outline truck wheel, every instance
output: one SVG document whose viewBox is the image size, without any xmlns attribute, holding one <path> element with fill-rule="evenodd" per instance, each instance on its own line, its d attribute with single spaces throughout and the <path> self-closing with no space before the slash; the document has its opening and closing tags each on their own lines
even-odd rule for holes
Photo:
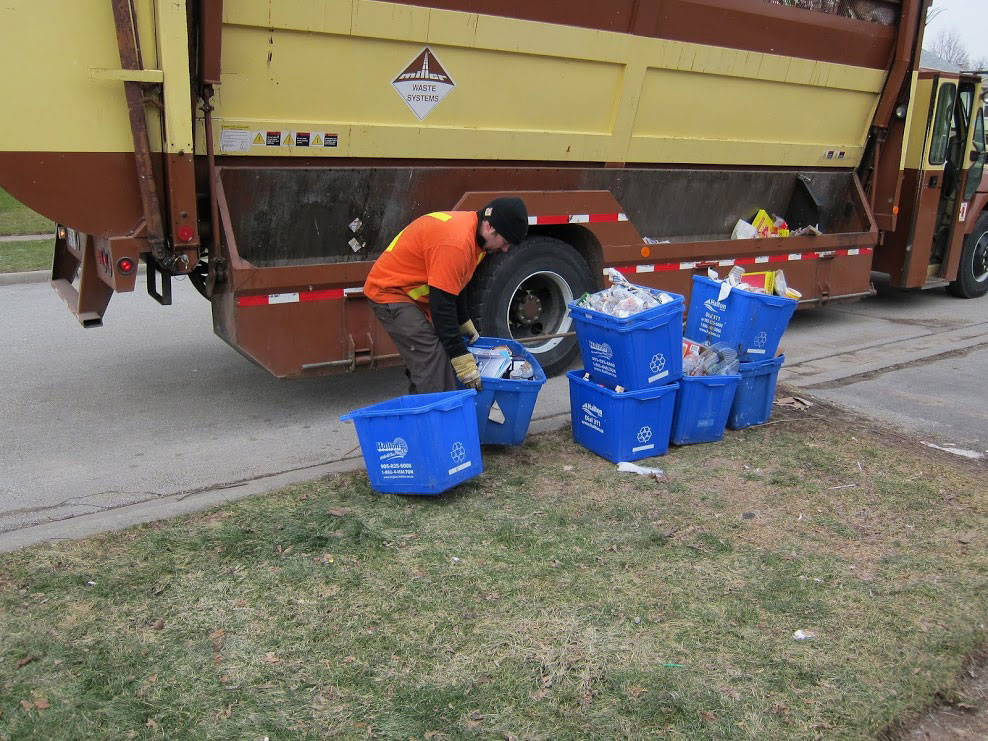
<svg viewBox="0 0 988 741">
<path fill-rule="evenodd" d="M 988 211 L 980 216 L 971 235 L 968 236 L 962 252 L 957 279 L 948 286 L 948 291 L 953 295 L 964 298 L 974 298 L 982 296 L 988 293 Z"/>
<path fill-rule="evenodd" d="M 588 263 L 572 248 L 558 239 L 537 236 L 530 238 L 507 252 L 487 256 L 480 264 L 469 287 L 468 307 L 482 335 L 523 340 L 572 331 L 572 322 L 566 305 L 584 293 L 596 289 Z M 554 375 L 568 368 L 578 350 L 575 337 L 547 339 L 541 342 L 524 342 L 524 346 L 533 354 L 547 375 Z"/>
</svg>

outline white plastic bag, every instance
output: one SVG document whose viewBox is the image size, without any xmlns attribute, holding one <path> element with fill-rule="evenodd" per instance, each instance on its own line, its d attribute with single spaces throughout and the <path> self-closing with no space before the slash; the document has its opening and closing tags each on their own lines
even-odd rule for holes
<svg viewBox="0 0 988 741">
<path fill-rule="evenodd" d="M 758 238 L 759 234 L 756 228 L 751 224 L 741 219 L 739 219 L 734 228 L 731 239 L 751 239 Z"/>
</svg>

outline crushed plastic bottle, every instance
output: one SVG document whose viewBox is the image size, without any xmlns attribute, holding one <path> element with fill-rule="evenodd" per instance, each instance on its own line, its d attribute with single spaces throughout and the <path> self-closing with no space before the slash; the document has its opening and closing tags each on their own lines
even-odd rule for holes
<svg viewBox="0 0 988 741">
<path fill-rule="evenodd" d="M 706 375 L 733 375 L 738 373 L 739 367 L 739 363 L 736 350 L 722 343 L 718 343 L 711 346 L 708 351 L 713 357 L 711 361 L 707 363 L 706 370 Z"/>
<path fill-rule="evenodd" d="M 613 284 L 607 289 L 591 294 L 585 294 L 578 299 L 576 303 L 580 307 L 590 309 L 619 318 L 627 318 L 665 304 L 671 303 L 676 300 L 667 293 L 652 290 L 632 284 L 616 270 L 610 268 L 605 271 Z"/>
<path fill-rule="evenodd" d="M 709 346 L 684 339 L 683 344 L 683 375 L 691 376 L 736 375 L 739 370 L 739 363 L 736 351 L 723 343 L 719 343 Z"/>
</svg>

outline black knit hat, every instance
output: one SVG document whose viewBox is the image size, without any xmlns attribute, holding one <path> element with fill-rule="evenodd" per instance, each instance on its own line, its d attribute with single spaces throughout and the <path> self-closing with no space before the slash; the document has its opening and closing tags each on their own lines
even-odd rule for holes
<svg viewBox="0 0 988 741">
<path fill-rule="evenodd" d="M 493 200 L 483 209 L 479 213 L 480 218 L 488 221 L 493 228 L 512 245 L 517 245 L 525 239 L 528 229 L 528 214 L 526 206 L 520 198 L 514 197 L 506 197 Z"/>
</svg>

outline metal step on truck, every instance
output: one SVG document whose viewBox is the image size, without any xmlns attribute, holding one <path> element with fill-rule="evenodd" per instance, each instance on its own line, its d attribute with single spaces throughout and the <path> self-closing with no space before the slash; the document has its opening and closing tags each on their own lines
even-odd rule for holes
<svg viewBox="0 0 988 741">
<path fill-rule="evenodd" d="M 559 3 L 512 0 L 8 0 L 1 10 L 0 187 L 59 224 L 51 283 L 86 328 L 101 325 L 112 293 L 135 290 L 138 261 L 147 263 L 147 291 L 162 305 L 171 301 L 171 279 L 185 275 L 211 303 L 215 333 L 279 378 L 326 374 L 401 362 L 360 288 L 375 258 L 407 223 L 424 212 L 477 208 L 500 194 L 522 195 L 530 213 L 529 238 L 519 248 L 484 260 L 467 290 L 480 331 L 525 342 L 550 374 L 566 367 L 577 351 L 566 303 L 603 285 L 602 269 L 614 266 L 638 283 L 688 294 L 693 273 L 734 265 L 782 267 L 807 306 L 871 295 L 871 271 L 887 272 L 896 287 L 945 287 L 962 297 L 978 297 L 988 291 L 988 226 L 984 112 L 980 74 L 923 68 L 920 57 L 928 0 L 623 0 Z M 781 238 L 731 240 L 734 224 L 762 209 L 823 233 Z"/>
</svg>

